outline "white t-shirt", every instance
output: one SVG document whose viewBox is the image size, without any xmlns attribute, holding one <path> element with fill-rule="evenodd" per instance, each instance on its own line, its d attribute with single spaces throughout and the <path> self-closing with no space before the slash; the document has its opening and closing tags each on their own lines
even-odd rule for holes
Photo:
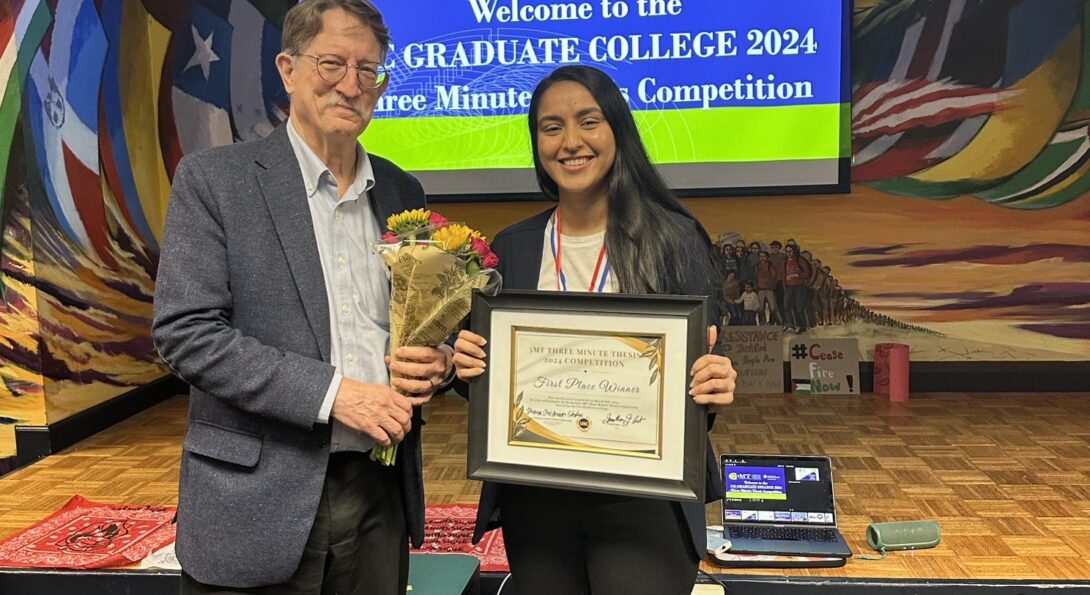
<svg viewBox="0 0 1090 595">
<path fill-rule="evenodd" d="M 600 254 L 604 245 L 605 231 L 601 232 L 585 236 L 570 236 L 566 234 L 560 234 L 559 242 L 560 258 L 567 291 L 615 293 L 619 290 L 618 282 L 604 254 L 594 289 L 590 289 Z M 558 284 L 555 252 L 557 247 L 554 238 L 555 215 L 546 227 L 537 290 L 562 291 L 562 285 Z M 605 282 L 601 282 L 605 273 Z"/>
</svg>

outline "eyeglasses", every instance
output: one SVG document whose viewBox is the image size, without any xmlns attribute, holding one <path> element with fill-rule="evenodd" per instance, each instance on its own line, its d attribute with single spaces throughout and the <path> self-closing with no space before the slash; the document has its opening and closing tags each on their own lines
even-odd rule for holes
<svg viewBox="0 0 1090 595">
<path fill-rule="evenodd" d="M 305 57 L 315 60 L 317 73 L 325 81 L 331 84 L 339 83 L 345 76 L 350 65 L 341 57 L 334 55 L 318 55 L 294 54 L 298 56 Z M 385 83 L 388 75 L 384 65 L 373 62 L 359 62 L 351 66 L 356 72 L 359 83 L 363 88 L 374 89 L 379 87 Z"/>
</svg>

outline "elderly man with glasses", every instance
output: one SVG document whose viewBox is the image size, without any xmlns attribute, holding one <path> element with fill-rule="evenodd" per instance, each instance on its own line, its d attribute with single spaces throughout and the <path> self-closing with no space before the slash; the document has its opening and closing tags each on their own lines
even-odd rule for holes
<svg viewBox="0 0 1090 595">
<path fill-rule="evenodd" d="M 283 49 L 275 61 L 290 98 L 290 118 L 265 139 L 187 155 L 177 169 L 173 183 L 157 281 L 153 337 L 163 359 L 191 386 L 190 409 L 181 465 L 177 547 L 185 593 L 406 593 L 409 542 L 423 539 L 423 505 L 418 410 L 451 376 L 451 350 L 431 347 L 400 348 L 393 364 L 385 361 L 389 336 L 389 284 L 383 263 L 369 250 L 389 214 L 426 206 L 422 185 L 391 162 L 366 152 L 358 141 L 390 79 L 383 65 L 390 38 L 380 13 L 366 0 L 306 0 L 291 9 L 284 20 Z M 387 468 L 367 456 L 373 445 L 401 444 L 396 464 Z M 390 387 L 390 370 L 401 376 Z"/>
</svg>

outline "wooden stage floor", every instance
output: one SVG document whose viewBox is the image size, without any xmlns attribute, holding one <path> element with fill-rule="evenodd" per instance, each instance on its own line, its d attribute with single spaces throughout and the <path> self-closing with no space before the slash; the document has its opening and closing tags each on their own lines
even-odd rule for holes
<svg viewBox="0 0 1090 595">
<path fill-rule="evenodd" d="M 914 394 L 908 404 L 891 404 L 882 396 L 743 396 L 720 412 L 713 436 L 716 449 L 750 454 L 771 453 L 829 454 L 832 458 L 841 528 L 856 553 L 869 553 L 863 535 L 870 522 L 934 518 L 941 523 L 942 544 L 931 550 L 892 553 L 883 561 L 852 560 L 838 569 L 706 569 L 715 574 L 786 577 L 837 577 L 911 582 L 945 579 L 975 583 L 1090 581 L 1090 395 L 1086 394 Z M 97 501 L 151 504 L 176 504 L 177 471 L 187 398 L 174 397 L 65 451 L 0 478 L 0 538 L 47 516 L 76 493 Z M 427 426 L 424 430 L 425 480 L 428 502 L 476 502 L 479 484 L 465 479 L 466 402 L 452 395 L 436 399 L 426 407 Z M 719 505 L 707 506 L 709 522 L 719 524 Z"/>
</svg>

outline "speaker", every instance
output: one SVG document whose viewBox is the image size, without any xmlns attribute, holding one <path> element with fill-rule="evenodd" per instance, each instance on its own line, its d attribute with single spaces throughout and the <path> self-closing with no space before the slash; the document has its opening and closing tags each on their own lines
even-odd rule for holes
<svg viewBox="0 0 1090 595">
<path fill-rule="evenodd" d="M 940 527 L 938 521 L 928 520 L 874 523 L 868 526 L 866 533 L 867 542 L 870 547 L 879 551 L 907 550 L 931 548 L 939 544 L 940 540 Z"/>
</svg>

